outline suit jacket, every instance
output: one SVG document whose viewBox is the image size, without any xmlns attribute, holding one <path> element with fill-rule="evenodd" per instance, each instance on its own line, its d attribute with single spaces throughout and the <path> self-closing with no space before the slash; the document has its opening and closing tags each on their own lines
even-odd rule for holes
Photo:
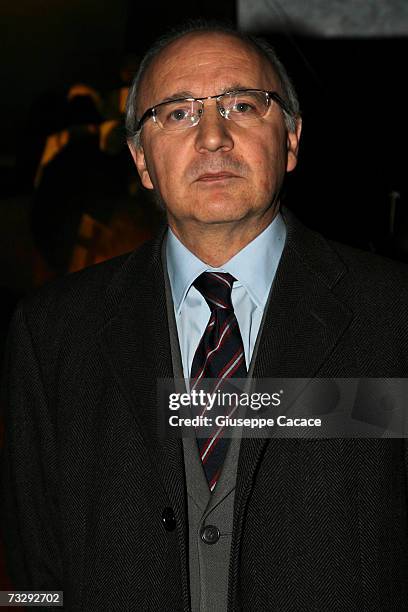
<svg viewBox="0 0 408 612">
<path fill-rule="evenodd" d="M 3 395 L 6 427 L 3 461 L 3 522 L 10 574 L 17 589 L 64 589 L 65 610 L 188 612 L 189 606 L 187 515 L 182 440 L 160 438 L 157 429 L 156 380 L 173 376 L 161 256 L 163 234 L 137 251 L 58 280 L 23 302 L 16 312 L 9 339 Z M 406 447 L 403 439 L 322 440 L 278 439 L 246 439 L 241 442 L 238 464 L 229 578 L 228 612 L 373 611 L 408 610 Z M 254 377 L 402 377 L 408 375 L 408 288 L 406 267 L 329 241 L 304 227 L 286 211 L 288 236 L 274 283 L 254 369 Z"/>
</svg>

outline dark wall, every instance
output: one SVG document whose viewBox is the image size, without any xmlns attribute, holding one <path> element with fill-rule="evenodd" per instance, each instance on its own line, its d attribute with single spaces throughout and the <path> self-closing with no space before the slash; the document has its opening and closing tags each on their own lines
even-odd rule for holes
<svg viewBox="0 0 408 612">
<path fill-rule="evenodd" d="M 154 40 L 168 29 L 176 26 L 185 20 L 202 18 L 223 20 L 235 25 L 237 18 L 236 0 L 207 0 L 203 2 L 182 0 L 178 2 L 165 2 L 158 4 L 154 2 L 147 2 L 143 4 L 143 10 L 138 2 L 134 0 L 128 0 L 128 16 L 126 32 L 126 49 L 138 53 L 143 53 Z"/>
<path fill-rule="evenodd" d="M 61 90 L 75 82 L 84 81 L 103 88 L 109 88 L 118 81 L 117 67 L 123 52 L 126 15 L 126 0 L 48 0 L 21 0 L 17 2 L 2 0 L 0 11 L 0 18 L 2 25 L 1 35 L 4 52 L 0 61 L 1 69 L 2 94 L 0 104 L 0 115 L 4 120 L 0 124 L 0 151 L 2 155 L 15 153 L 16 143 L 24 139 L 24 125 L 27 114 L 34 101 L 46 92 Z"/>
<path fill-rule="evenodd" d="M 269 34 L 268 39 L 275 44 L 288 67 L 298 89 L 303 115 L 303 132 L 298 166 L 288 184 L 288 195 L 292 207 L 305 221 L 338 239 L 369 248 L 371 242 L 383 237 L 388 231 L 390 195 L 394 191 L 400 195 L 399 216 L 406 216 L 407 190 L 406 152 L 407 126 L 403 118 L 408 102 L 408 96 L 403 77 L 403 64 L 408 52 L 408 38 L 392 39 L 329 39 Z"/>
</svg>

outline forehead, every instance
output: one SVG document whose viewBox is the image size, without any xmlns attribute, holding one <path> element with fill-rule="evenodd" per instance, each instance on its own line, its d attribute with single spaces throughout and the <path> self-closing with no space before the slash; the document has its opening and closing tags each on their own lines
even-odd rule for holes
<svg viewBox="0 0 408 612">
<path fill-rule="evenodd" d="M 157 55 L 149 67 L 142 82 L 140 101 L 142 107 L 146 108 L 180 92 L 196 97 L 213 95 L 238 85 L 249 88 L 270 89 L 277 89 L 277 79 L 269 60 L 249 44 L 232 35 L 217 33 L 192 33 L 172 42 Z"/>
</svg>

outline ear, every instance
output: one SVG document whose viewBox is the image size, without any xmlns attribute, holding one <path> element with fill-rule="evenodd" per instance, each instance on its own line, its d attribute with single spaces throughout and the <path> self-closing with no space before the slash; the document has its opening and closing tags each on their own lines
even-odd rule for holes
<svg viewBox="0 0 408 612">
<path fill-rule="evenodd" d="M 154 189 L 147 167 L 143 148 L 141 144 L 135 145 L 132 143 L 128 142 L 128 146 L 141 180 L 143 186 L 148 189 Z"/>
<path fill-rule="evenodd" d="M 287 136 L 287 165 L 286 169 L 288 173 L 296 167 L 298 154 L 299 144 L 302 126 L 302 121 L 300 117 L 296 121 L 296 126 L 293 132 L 288 131 Z"/>
</svg>

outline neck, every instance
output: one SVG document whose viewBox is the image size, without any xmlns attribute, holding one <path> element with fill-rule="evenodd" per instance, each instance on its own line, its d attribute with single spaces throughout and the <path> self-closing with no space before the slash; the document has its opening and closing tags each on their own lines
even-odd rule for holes
<svg viewBox="0 0 408 612">
<path fill-rule="evenodd" d="M 202 261 L 213 267 L 221 267 L 259 235 L 272 221 L 278 213 L 278 207 L 273 212 L 260 218 L 254 219 L 249 223 L 247 219 L 245 223 L 216 223 L 212 224 L 191 222 L 181 223 L 169 218 L 168 222 L 173 232 L 190 252 L 191 252 Z"/>
</svg>

